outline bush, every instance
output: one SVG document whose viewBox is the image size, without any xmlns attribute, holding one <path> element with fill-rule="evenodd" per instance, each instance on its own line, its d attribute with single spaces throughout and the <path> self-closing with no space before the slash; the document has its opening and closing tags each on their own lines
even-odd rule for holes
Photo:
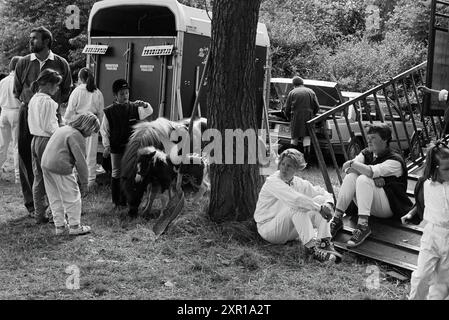
<svg viewBox="0 0 449 320">
<path fill-rule="evenodd" d="M 371 41 L 366 37 L 359 41 L 358 39 L 344 41 L 337 49 L 335 53 L 324 57 L 319 69 L 318 73 L 332 81 L 338 82 L 343 90 L 357 91 L 363 92 L 420 63 L 426 59 L 426 49 L 423 44 L 417 42 L 405 35 L 397 31 L 387 33 L 384 40 L 377 42 Z"/>
</svg>

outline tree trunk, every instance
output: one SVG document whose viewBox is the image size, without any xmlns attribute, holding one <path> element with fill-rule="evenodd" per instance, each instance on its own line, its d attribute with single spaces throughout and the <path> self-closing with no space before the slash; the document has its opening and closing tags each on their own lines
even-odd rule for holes
<svg viewBox="0 0 449 320">
<path fill-rule="evenodd" d="M 210 68 L 208 75 L 208 126 L 220 131 L 224 147 L 225 140 L 225 129 L 257 129 L 256 110 L 256 87 L 255 83 L 256 57 L 255 53 L 256 45 L 256 34 L 259 10 L 261 0 L 215 0 L 213 8 L 211 46 L 209 57 Z M 252 218 L 262 181 L 257 164 L 250 164 L 246 156 L 244 163 L 240 164 L 211 164 L 211 193 L 209 211 L 210 218 L 216 222 L 233 221 L 243 221 Z M 222 157 L 224 162 L 225 156 L 223 147 Z"/>
</svg>

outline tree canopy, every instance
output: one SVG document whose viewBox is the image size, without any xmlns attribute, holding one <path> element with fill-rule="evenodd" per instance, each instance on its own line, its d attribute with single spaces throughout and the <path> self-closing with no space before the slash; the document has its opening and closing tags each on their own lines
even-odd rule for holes
<svg viewBox="0 0 449 320">
<path fill-rule="evenodd" d="M 270 35 L 272 58 L 272 75 L 288 77 L 298 74 L 306 78 L 339 81 L 343 89 L 363 91 L 426 59 L 426 52 L 430 14 L 430 0 L 393 0 L 389 1 L 373 0 L 263 0 L 260 7 L 259 20 L 267 25 Z M 55 40 L 53 51 L 67 58 L 75 76 L 78 69 L 85 65 L 85 58 L 81 51 L 87 41 L 87 27 L 88 15 L 95 0 L 0 0 L 0 35 L 2 39 L 0 46 L 0 71 L 6 71 L 9 60 L 13 55 L 23 55 L 28 53 L 28 35 L 33 27 L 43 25 L 48 27 L 53 33 Z M 70 5 L 76 5 L 80 10 L 80 22 L 79 29 L 68 29 L 65 24 L 69 16 L 65 9 Z M 179 0 L 181 3 L 203 9 L 212 10 L 212 0 Z"/>
</svg>

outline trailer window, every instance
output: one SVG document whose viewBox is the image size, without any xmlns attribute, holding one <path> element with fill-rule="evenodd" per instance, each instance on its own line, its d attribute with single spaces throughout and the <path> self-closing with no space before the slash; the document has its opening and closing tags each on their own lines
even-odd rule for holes
<svg viewBox="0 0 449 320">
<path fill-rule="evenodd" d="M 124 6 L 105 8 L 96 13 L 92 20 L 91 31 L 90 36 L 176 36 L 175 16 L 168 8 L 155 6 Z"/>
</svg>

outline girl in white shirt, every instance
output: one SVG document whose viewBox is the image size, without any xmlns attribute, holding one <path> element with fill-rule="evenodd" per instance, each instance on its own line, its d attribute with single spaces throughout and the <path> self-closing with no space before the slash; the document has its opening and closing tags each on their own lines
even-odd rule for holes
<svg viewBox="0 0 449 320">
<path fill-rule="evenodd" d="M 90 112 L 97 116 L 98 119 L 103 119 L 104 109 L 104 98 L 102 92 L 96 87 L 93 72 L 87 68 L 83 68 L 78 72 L 78 77 L 80 84 L 74 89 L 69 98 L 66 112 L 64 117 L 67 122 L 74 121 L 81 114 Z M 98 141 L 98 133 L 91 133 L 93 134 L 86 138 L 86 160 L 87 160 L 89 176 L 88 181 L 88 189 L 92 188 L 95 184 L 96 172 Z"/>
<path fill-rule="evenodd" d="M 410 299 L 434 299 L 438 300 L 445 299 L 449 299 L 449 149 L 443 142 L 437 142 L 428 152 L 426 159 L 426 165 L 423 176 L 426 180 L 423 184 L 424 206 L 424 213 L 423 218 L 426 222 L 421 239 L 421 245 L 418 260 L 418 265 L 416 270 L 412 273 Z M 403 222 L 412 218 L 418 211 L 412 209 L 407 215 L 402 218 Z"/>
<path fill-rule="evenodd" d="M 57 92 L 59 84 L 62 80 L 62 76 L 56 71 L 52 69 L 44 69 L 39 75 L 36 81 L 32 82 L 32 89 L 35 93 L 28 103 L 28 123 L 30 132 L 33 137 L 31 145 L 32 164 L 34 177 L 33 185 L 32 189 L 33 193 L 33 198 L 37 223 L 45 223 L 49 220 L 45 215 L 46 206 L 45 205 L 45 195 L 46 195 L 41 165 L 42 155 L 51 136 L 59 126 L 57 116 L 58 104 L 50 97 Z"/>
<path fill-rule="evenodd" d="M 276 244 L 282 244 L 288 241 L 299 239 L 306 248 L 306 252 L 320 261 L 333 261 L 338 262 L 343 256 L 334 249 L 331 241 L 330 226 L 329 222 L 332 216 L 334 204 L 333 196 L 322 188 L 318 186 L 314 186 L 309 182 L 294 175 L 299 171 L 303 170 L 307 165 L 301 152 L 295 149 L 286 149 L 280 156 L 278 171 L 268 177 L 260 192 L 254 216 L 259 234 L 267 241 Z M 317 242 L 314 238 L 314 228 L 318 229 Z"/>
</svg>

